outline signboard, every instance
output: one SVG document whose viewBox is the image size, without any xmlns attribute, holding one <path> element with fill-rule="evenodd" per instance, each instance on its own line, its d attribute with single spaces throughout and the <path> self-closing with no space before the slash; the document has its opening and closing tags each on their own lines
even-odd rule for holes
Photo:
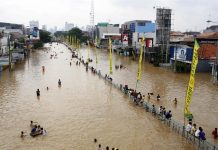
<svg viewBox="0 0 218 150">
<path fill-rule="evenodd" d="M 128 34 L 123 34 L 123 37 L 122 42 L 123 40 L 123 45 L 128 45 Z"/>
<path fill-rule="evenodd" d="M 175 46 L 174 51 L 174 59 L 184 60 L 185 62 L 186 58 L 186 53 L 187 49 L 179 47 L 180 48 L 176 48 Z"/>
<path fill-rule="evenodd" d="M 153 47 L 153 40 L 151 39 L 146 39 L 146 47 L 148 48 L 149 47 Z"/>
<path fill-rule="evenodd" d="M 30 39 L 34 39 L 39 40 L 39 31 L 38 27 L 32 27 L 34 28 L 30 28 Z"/>
</svg>

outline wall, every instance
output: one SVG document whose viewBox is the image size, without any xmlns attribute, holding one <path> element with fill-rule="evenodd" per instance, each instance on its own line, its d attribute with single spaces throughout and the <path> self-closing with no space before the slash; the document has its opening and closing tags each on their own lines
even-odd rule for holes
<svg viewBox="0 0 218 150">
<path fill-rule="evenodd" d="M 199 59 L 198 64 L 196 71 L 197 72 L 211 72 L 212 71 L 212 67 L 209 63 L 210 61 L 206 59 Z"/>
<path fill-rule="evenodd" d="M 156 33 L 155 32 L 151 33 L 153 32 L 143 33 L 134 32 L 133 35 L 132 39 L 133 41 L 132 46 L 135 47 L 135 45 L 138 50 L 141 46 L 141 41 L 138 39 L 142 39 L 142 38 L 144 34 L 145 41 L 147 38 L 152 39 L 153 39 L 153 46 L 155 44 L 156 40 Z"/>
<path fill-rule="evenodd" d="M 138 26 L 137 24 L 136 28 L 136 32 L 141 33 L 154 32 L 155 32 L 155 23 L 145 23 L 145 26 Z"/>
<path fill-rule="evenodd" d="M 212 70 L 212 66 L 210 64 L 210 60 L 208 59 L 200 59 L 199 58 L 197 67 L 196 72 L 211 72 Z M 186 49 L 186 59 L 184 60 L 180 60 L 180 62 L 187 63 L 184 61 L 192 61 L 193 52 L 193 48 L 189 48 L 185 46 L 185 47 L 182 46 L 184 48 Z M 175 46 L 171 46 L 170 49 L 170 58 L 175 58 L 174 55 L 175 55 L 174 51 L 176 48 Z M 180 45 L 180 47 L 178 46 L 176 47 L 178 47 L 177 50 L 180 48 L 182 47 Z M 174 67 L 173 64 L 174 63 L 172 63 L 172 67 Z M 174 62 L 173 59 L 171 62 Z M 178 58 L 177 59 L 178 61 Z"/>
<path fill-rule="evenodd" d="M 103 34 L 106 33 L 117 33 L 118 35 L 119 31 L 119 27 L 114 27 L 113 25 L 109 25 L 105 27 L 104 26 L 100 26 L 96 27 L 98 28 L 98 38 L 101 39 L 103 38 Z"/>
<path fill-rule="evenodd" d="M 4 36 L 1 40 L 0 44 L 1 42 L 1 48 L 0 53 L 2 54 L 6 54 L 4 53 L 8 52 L 8 48 L 7 47 L 8 43 L 7 40 L 8 38 Z"/>
<path fill-rule="evenodd" d="M 186 59 L 183 61 L 192 61 L 193 52 L 193 48 L 187 47 L 189 46 L 181 45 L 174 46 L 176 45 L 172 46 L 170 46 L 170 58 L 175 58 L 175 54 L 174 50 L 175 52 L 177 48 L 177 53 L 179 53 L 181 49 L 184 49 L 186 51 L 185 55 Z M 179 57 L 176 58 L 179 59 Z"/>
</svg>

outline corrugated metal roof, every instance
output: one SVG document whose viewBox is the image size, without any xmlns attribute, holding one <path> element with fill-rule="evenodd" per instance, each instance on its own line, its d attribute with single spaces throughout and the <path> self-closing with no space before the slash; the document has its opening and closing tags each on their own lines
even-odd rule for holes
<svg viewBox="0 0 218 150">
<path fill-rule="evenodd" d="M 204 59 L 211 59 L 215 57 L 216 57 L 217 46 L 213 44 L 201 44 L 199 49 L 198 52 L 199 58 Z"/>
</svg>

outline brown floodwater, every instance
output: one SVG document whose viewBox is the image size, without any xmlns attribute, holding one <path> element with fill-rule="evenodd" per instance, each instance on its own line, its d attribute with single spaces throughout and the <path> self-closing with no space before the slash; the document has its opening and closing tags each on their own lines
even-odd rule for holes
<svg viewBox="0 0 218 150">
<path fill-rule="evenodd" d="M 90 72 L 86 72 L 84 67 L 75 65 L 76 59 L 72 59 L 72 66 L 68 65 L 71 60 L 71 53 L 64 45 L 60 45 L 53 44 L 49 50 L 40 50 L 32 52 L 29 58 L 24 62 L 15 66 L 13 73 L 6 70 L 0 74 L 0 149 L 6 150 L 23 149 L 41 149 L 52 150 L 56 149 L 91 150 L 95 150 L 100 142 L 104 146 L 116 147 L 122 150 L 167 149 L 194 149 L 189 143 L 180 136 L 171 130 L 165 125 L 141 108 L 137 107 L 125 96 L 118 90 L 114 88 L 108 83 Z M 176 74 L 169 70 L 161 68 L 156 68 L 144 61 L 143 66 L 142 78 L 138 85 L 138 90 L 145 94 L 148 92 L 159 93 L 161 96 L 161 100 L 158 104 L 154 99 L 150 101 L 158 105 L 163 105 L 172 110 L 174 119 L 183 122 L 183 109 L 185 93 L 188 80 L 188 74 Z M 211 138 L 210 131 L 217 126 L 218 118 L 218 100 L 217 93 L 218 87 L 211 83 L 211 76 L 208 74 L 196 74 L 196 86 L 192 104 L 190 108 L 194 115 L 194 121 L 205 129 L 208 138 Z M 118 83 L 127 84 L 134 89 L 135 86 L 137 66 L 138 63 L 126 57 L 120 56 L 114 54 L 113 59 L 114 64 L 122 64 L 127 68 L 120 70 L 114 70 L 112 75 L 114 82 Z M 101 70 L 102 74 L 108 74 L 109 70 L 108 52 L 103 50 L 98 50 L 98 58 L 99 64 L 95 65 L 95 51 L 89 50 L 90 56 L 94 61 L 91 65 Z M 36 121 L 48 131 L 47 135 L 34 138 L 29 136 L 30 128 L 29 124 L 31 120 Z M 89 55 L 86 48 L 80 50 L 80 54 L 85 58 Z M 22 139 L 20 137 L 20 131 L 26 131 L 28 136 Z M 175 96 L 179 99 L 176 107 L 171 103 Z M 35 89 L 40 89 L 41 93 L 40 99 L 36 97 Z M 50 60 L 50 55 L 56 52 L 58 56 Z M 62 80 L 62 87 L 58 87 L 58 79 Z M 45 66 L 45 73 L 42 72 L 42 66 Z M 94 138 L 98 139 L 97 143 L 92 142 Z M 46 89 L 47 85 L 49 88 L 48 92 Z"/>
</svg>

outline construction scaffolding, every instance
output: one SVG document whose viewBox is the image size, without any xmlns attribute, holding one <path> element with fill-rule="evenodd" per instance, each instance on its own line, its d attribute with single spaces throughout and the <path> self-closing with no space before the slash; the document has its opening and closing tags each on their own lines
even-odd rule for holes
<svg viewBox="0 0 218 150">
<path fill-rule="evenodd" d="M 161 62 L 166 63 L 170 62 L 169 61 L 168 54 L 169 56 L 168 50 L 169 52 L 170 33 L 171 29 L 171 21 L 172 11 L 171 9 L 161 8 L 157 8 L 156 11 L 156 43 L 160 46 L 161 50 Z"/>
</svg>

